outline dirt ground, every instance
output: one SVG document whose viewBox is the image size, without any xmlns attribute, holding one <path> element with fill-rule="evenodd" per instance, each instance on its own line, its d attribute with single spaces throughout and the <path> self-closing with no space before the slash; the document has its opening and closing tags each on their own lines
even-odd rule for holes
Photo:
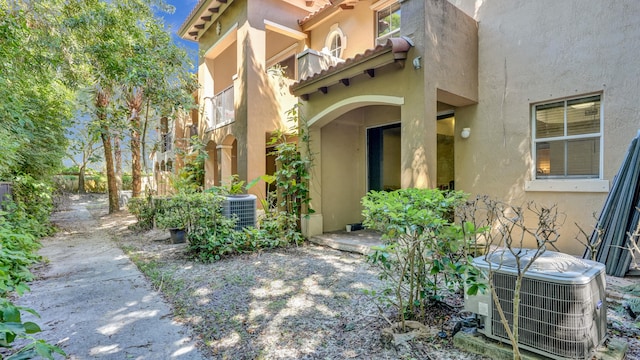
<svg viewBox="0 0 640 360">
<path fill-rule="evenodd" d="M 218 359 L 484 359 L 479 356 L 460 351 L 452 346 L 451 332 L 458 319 L 456 309 L 445 311 L 434 311 L 432 322 L 425 337 L 394 345 L 382 337 L 382 329 L 389 327 L 388 319 L 394 314 L 381 310 L 363 290 L 379 290 L 382 286 L 375 269 L 370 266 L 361 255 L 351 254 L 309 244 L 295 248 L 238 256 L 210 264 L 194 262 L 185 257 L 185 244 L 170 244 L 167 232 L 156 230 L 141 232 L 129 229 L 136 219 L 125 213 L 107 216 L 104 208 L 93 208 L 94 217 L 99 217 L 103 226 L 110 227 L 113 238 L 138 265 L 145 267 L 155 285 L 173 305 L 176 320 L 192 328 L 197 338 L 197 344 L 206 356 Z M 622 307 L 629 299 L 638 296 L 628 293 L 626 286 L 638 283 L 637 279 L 620 279 L 612 278 L 608 285 L 612 295 L 609 306 L 610 337 L 623 339 L 629 343 L 628 359 L 640 359 L 640 335 L 639 324 Z"/>
<path fill-rule="evenodd" d="M 427 338 L 395 346 L 381 339 L 381 330 L 389 325 L 376 305 L 363 291 L 380 289 L 381 284 L 376 271 L 367 264 L 362 255 L 348 253 L 308 244 L 300 247 L 239 256 L 209 264 L 190 261 L 185 255 L 185 244 L 170 244 L 167 232 L 154 230 L 143 233 L 126 228 L 135 221 L 130 215 L 102 216 L 103 222 L 119 223 L 113 237 L 138 264 L 143 263 L 153 272 L 156 285 L 174 305 L 177 318 L 194 329 L 201 347 L 207 355 L 217 359 L 477 359 L 484 358 L 452 348 L 452 337 L 442 339 L 436 334 L 443 329 L 449 334 L 456 322 L 443 312 L 434 312 L 434 323 L 439 324 L 431 328 Z"/>
</svg>

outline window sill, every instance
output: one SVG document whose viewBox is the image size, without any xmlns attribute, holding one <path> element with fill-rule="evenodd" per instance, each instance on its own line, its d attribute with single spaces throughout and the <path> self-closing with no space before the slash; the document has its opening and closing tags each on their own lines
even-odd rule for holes
<svg viewBox="0 0 640 360">
<path fill-rule="evenodd" d="M 571 180 L 542 180 L 525 181 L 525 191 L 538 192 L 609 192 L 609 181 L 607 180 L 590 179 L 578 180 L 573 179 Z"/>
</svg>

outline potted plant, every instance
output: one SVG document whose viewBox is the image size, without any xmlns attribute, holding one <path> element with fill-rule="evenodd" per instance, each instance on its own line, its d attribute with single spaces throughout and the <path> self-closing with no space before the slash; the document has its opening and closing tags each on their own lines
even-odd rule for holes
<svg viewBox="0 0 640 360">
<path fill-rule="evenodd" d="M 185 230 L 187 222 L 187 214 L 186 210 L 179 200 L 174 198 L 170 198 L 162 202 L 162 206 L 161 207 L 156 215 L 156 223 L 158 227 L 169 230 L 172 243 L 183 243 L 185 240 L 186 231 Z"/>
</svg>

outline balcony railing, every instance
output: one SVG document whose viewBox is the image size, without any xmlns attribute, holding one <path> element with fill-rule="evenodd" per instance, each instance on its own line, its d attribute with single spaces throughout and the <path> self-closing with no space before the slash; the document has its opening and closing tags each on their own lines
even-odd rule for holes
<svg viewBox="0 0 640 360">
<path fill-rule="evenodd" d="M 171 133 L 161 134 L 162 139 L 161 142 L 161 152 L 166 152 L 172 150 L 173 141 Z"/>
<path fill-rule="evenodd" d="M 307 49 L 297 55 L 298 65 L 298 80 L 303 80 L 318 73 L 344 61 L 343 59 L 337 58 L 327 53 L 316 51 L 312 49 Z"/>
<path fill-rule="evenodd" d="M 231 123 L 235 121 L 234 96 L 234 87 L 232 85 L 214 96 L 211 100 L 211 107 L 209 119 L 209 129 L 215 129 Z"/>
</svg>

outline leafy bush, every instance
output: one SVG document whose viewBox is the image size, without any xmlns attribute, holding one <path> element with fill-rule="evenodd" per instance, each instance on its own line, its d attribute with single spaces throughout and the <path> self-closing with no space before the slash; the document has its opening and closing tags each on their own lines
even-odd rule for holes
<svg viewBox="0 0 640 360">
<path fill-rule="evenodd" d="M 184 165 L 173 180 L 173 187 L 179 192 L 194 192 L 203 190 L 205 181 L 205 163 L 208 158 L 208 153 L 206 150 L 206 145 L 196 136 L 192 136 L 189 140 L 190 147 L 193 151 L 188 154 L 179 149 L 177 155 L 183 159 Z"/>
<path fill-rule="evenodd" d="M 376 249 L 368 258 L 371 263 L 378 265 L 381 270 L 380 278 L 388 281 L 388 286 L 378 300 L 387 301 L 397 308 L 403 322 L 405 318 L 424 320 L 426 308 L 430 303 L 442 300 L 450 291 L 460 291 L 463 287 L 463 281 L 473 279 L 467 275 L 475 270 L 468 263 L 466 248 L 469 237 L 463 235 L 462 227 L 453 223 L 453 210 L 464 202 L 466 195 L 461 192 L 447 192 L 434 189 L 404 189 L 391 192 L 370 192 L 363 199 L 365 226 L 382 232 L 385 245 Z"/>
<path fill-rule="evenodd" d="M 152 228 L 154 224 L 155 212 L 156 212 L 152 202 L 153 198 L 149 196 L 147 197 L 143 197 L 133 198 L 128 201 L 127 205 L 128 211 L 136 217 L 137 221 L 136 225 L 139 229 L 144 230 L 148 230 Z"/>
<path fill-rule="evenodd" d="M 235 224 L 235 219 L 229 219 L 219 216 L 215 227 L 209 228 L 202 238 L 203 241 L 196 241 L 201 237 L 189 235 L 190 247 L 193 255 L 200 260 L 208 262 L 219 260 L 227 256 L 289 246 L 293 244 L 300 244 L 304 239 L 300 233 L 295 230 L 297 223 L 297 217 L 284 212 L 279 212 L 260 219 L 258 228 L 246 228 L 241 231 L 234 230 Z"/>
<path fill-rule="evenodd" d="M 16 177 L 13 182 L 13 205 L 9 212 L 9 222 L 18 225 L 28 233 L 38 237 L 46 236 L 51 234 L 53 230 L 49 217 L 53 209 L 53 187 L 51 183 L 37 180 L 30 176 L 26 175 L 24 176 Z"/>
<path fill-rule="evenodd" d="M 231 255 L 281 247 L 293 244 L 300 244 L 304 239 L 297 229 L 297 216 L 285 212 L 269 211 L 259 219 L 259 226 L 255 228 L 249 228 L 239 231 L 235 230 L 236 219 L 230 219 L 222 215 L 222 204 L 225 199 L 223 195 L 226 191 L 217 189 L 213 189 L 203 193 L 179 193 L 169 198 L 136 198 L 129 200 L 129 210 L 138 220 L 138 227 L 144 229 L 150 229 L 155 222 L 159 228 L 185 227 L 188 241 L 188 251 L 193 258 L 206 262 L 215 261 Z"/>
<path fill-rule="evenodd" d="M 99 174 L 97 175 L 93 175 L 85 177 L 85 190 L 90 193 L 107 193 L 107 179 L 105 175 Z"/>
<path fill-rule="evenodd" d="M 123 174 L 122 177 L 122 190 L 132 190 L 132 182 L 133 180 L 131 175 L 129 174 Z"/>
<path fill-rule="evenodd" d="M 7 359 L 26 359 L 38 356 L 51 359 L 53 353 L 65 354 L 60 349 L 41 340 L 37 340 L 31 335 L 41 331 L 38 325 L 32 322 L 22 322 L 21 312 L 25 311 L 37 315 L 34 310 L 15 306 L 9 298 L 20 295 L 29 290 L 27 282 L 34 279 L 29 267 L 41 259 L 35 252 L 41 247 L 36 238 L 52 233 L 53 228 L 49 222 L 49 216 L 53 207 L 52 194 L 52 188 L 48 183 L 36 180 L 29 176 L 15 177 L 13 184 L 13 201 L 3 202 L 6 211 L 0 211 L 0 347 L 12 348 L 15 339 L 24 339 L 31 341 Z"/>
<path fill-rule="evenodd" d="M 33 234 L 23 230 L 8 221 L 8 213 L 0 212 L 0 296 L 6 297 L 15 292 L 21 295 L 29 289 L 26 283 L 33 280 L 33 276 L 29 270 L 29 266 L 37 262 L 40 258 L 35 253 L 40 247 Z"/>
<path fill-rule="evenodd" d="M 30 340 L 30 343 L 20 349 L 15 353 L 7 358 L 7 360 L 30 359 L 38 357 L 49 359 L 53 359 L 53 354 L 56 353 L 65 356 L 67 355 L 61 349 L 42 340 L 35 339 L 32 335 L 41 331 L 40 327 L 34 322 L 23 322 L 21 312 L 28 312 L 36 316 L 40 316 L 33 309 L 17 306 L 10 301 L 4 298 L 0 298 L 0 329 L 3 329 L 0 333 L 0 347 L 9 348 L 13 347 L 13 342 L 17 339 L 25 339 Z"/>
</svg>

